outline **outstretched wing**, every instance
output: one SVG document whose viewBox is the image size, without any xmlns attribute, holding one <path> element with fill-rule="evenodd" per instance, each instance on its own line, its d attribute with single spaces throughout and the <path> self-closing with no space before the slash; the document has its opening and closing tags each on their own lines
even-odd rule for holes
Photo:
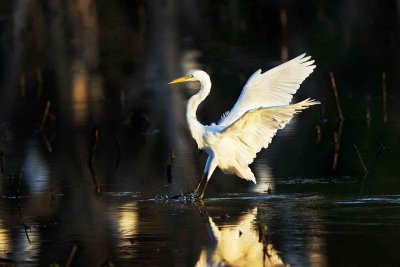
<svg viewBox="0 0 400 267">
<path fill-rule="evenodd" d="M 245 113 L 250 110 L 262 107 L 268 107 L 288 105 L 292 99 L 293 96 L 299 88 L 301 83 L 311 74 L 316 66 L 314 64 L 313 66 L 314 60 L 310 60 L 310 56 L 307 57 L 303 54 L 268 71 L 261 74 L 261 69 L 255 72 L 248 80 L 244 87 L 238 100 L 229 114 L 221 119 L 218 123 L 219 125 L 228 126 L 239 118 Z"/>
<path fill-rule="evenodd" d="M 235 147 L 234 151 L 231 151 L 229 158 L 234 160 L 230 168 L 235 174 L 244 179 L 256 182 L 254 175 L 249 168 L 248 165 L 252 163 L 256 155 L 262 148 L 267 148 L 278 129 L 282 129 L 292 118 L 296 114 L 312 105 L 319 104 L 319 102 L 314 100 L 307 99 L 295 104 L 278 107 L 264 108 L 253 109 L 247 112 L 241 117 L 222 131 L 221 145 L 225 147 Z"/>
</svg>

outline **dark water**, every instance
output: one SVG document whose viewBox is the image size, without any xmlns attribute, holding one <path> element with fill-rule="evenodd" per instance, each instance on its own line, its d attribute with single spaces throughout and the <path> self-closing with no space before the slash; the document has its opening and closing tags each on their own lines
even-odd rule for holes
<svg viewBox="0 0 400 267">
<path fill-rule="evenodd" d="M 399 69 L 399 4 L 395 2 L 307 1 L 302 6 L 293 1 L 216 3 L 206 0 L 203 7 L 193 0 L 181 6 L 172 1 L 127 2 L 121 1 L 38 1 L 27 6 L 27 1 L 16 1 L 14 5 L 0 3 L 1 43 L 2 64 L 0 134 L 1 169 L 0 184 L 0 266 L 62 266 L 69 262 L 74 266 L 398 266 L 400 262 L 400 170 Z M 166 83 L 192 68 L 202 68 L 211 74 L 214 89 L 198 112 L 199 119 L 208 125 L 232 106 L 248 76 L 258 68 L 267 69 L 304 52 L 312 55 L 318 65 L 315 71 L 303 84 L 293 101 L 299 101 L 309 97 L 318 99 L 323 104 L 303 112 L 275 137 L 269 148 L 261 152 L 251 166 L 257 178 L 257 185 L 216 171 L 211 180 L 203 203 L 194 203 L 189 199 L 169 200 L 170 196 L 193 189 L 204 167 L 206 155 L 198 151 L 186 128 L 184 119 L 185 101 L 196 90 L 184 87 L 171 89 Z M 329 72 L 335 75 L 344 117 L 343 123 L 338 118 Z M 49 102 L 49 113 L 44 112 Z"/>
</svg>

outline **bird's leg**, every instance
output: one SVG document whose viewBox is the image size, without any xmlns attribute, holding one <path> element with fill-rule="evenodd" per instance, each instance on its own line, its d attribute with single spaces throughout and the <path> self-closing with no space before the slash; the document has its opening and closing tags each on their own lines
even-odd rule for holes
<svg viewBox="0 0 400 267">
<path fill-rule="evenodd" d="M 198 195 L 200 191 L 199 191 L 204 180 L 207 175 L 207 172 L 204 172 L 195 190 L 186 192 L 187 193 L 182 193 L 174 196 L 170 198 L 173 199 L 179 199 L 181 197 L 190 195 L 194 193 Z"/>
<path fill-rule="evenodd" d="M 208 173 L 204 172 L 195 190 L 193 191 L 197 193 L 198 193 L 201 185 L 204 179 L 207 175 L 207 174 Z"/>
<path fill-rule="evenodd" d="M 205 193 L 205 191 L 209 181 L 209 179 L 207 179 L 203 188 L 202 192 L 199 197 L 201 199 L 202 199 Z"/>
</svg>

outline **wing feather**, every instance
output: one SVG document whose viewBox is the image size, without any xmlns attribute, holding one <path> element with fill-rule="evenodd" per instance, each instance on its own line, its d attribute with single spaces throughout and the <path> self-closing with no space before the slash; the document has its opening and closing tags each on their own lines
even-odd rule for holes
<svg viewBox="0 0 400 267">
<path fill-rule="evenodd" d="M 238 100 L 228 115 L 220 119 L 218 124 L 224 126 L 228 126 L 238 119 L 249 110 L 265 107 L 283 106 L 289 104 L 293 96 L 299 88 L 301 83 L 311 74 L 316 66 L 314 64 L 313 66 L 314 60 L 310 60 L 310 56 L 305 57 L 305 53 L 266 72 L 262 73 L 261 69 L 257 70 L 248 80 L 244 87 Z"/>
<path fill-rule="evenodd" d="M 231 159 L 234 159 L 233 166 L 236 174 L 245 179 L 255 182 L 255 176 L 247 166 L 252 163 L 258 152 L 263 148 L 267 148 L 276 132 L 280 129 L 284 128 L 287 123 L 292 119 L 294 115 L 311 106 L 319 103 L 318 101 L 307 99 L 295 104 L 278 107 L 262 108 L 253 109 L 247 112 L 233 123 L 222 131 L 221 131 L 223 146 L 235 147 L 233 154 L 229 155 Z"/>
</svg>

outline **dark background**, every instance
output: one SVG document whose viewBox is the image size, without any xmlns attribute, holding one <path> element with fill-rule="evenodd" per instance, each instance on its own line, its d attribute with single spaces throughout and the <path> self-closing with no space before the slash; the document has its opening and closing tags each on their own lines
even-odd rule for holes
<svg viewBox="0 0 400 267">
<path fill-rule="evenodd" d="M 216 122 L 221 114 L 232 107 L 248 77 L 259 68 L 266 70 L 305 52 L 315 58 L 317 67 L 295 95 L 294 102 L 310 97 L 323 102 L 297 116 L 285 130 L 280 131 L 268 149 L 261 152 L 252 167 L 259 183 L 255 186 L 235 177 L 216 172 L 210 182 L 205 203 L 211 218 L 221 223 L 241 228 L 242 214 L 254 214 L 252 229 L 264 224 L 272 229 L 267 243 L 273 245 L 283 262 L 293 266 L 398 265 L 399 228 L 400 156 L 399 84 L 400 58 L 400 1 L 172 1 L 16 0 L 0 2 L 0 131 L 1 135 L 0 218 L 0 265 L 9 261 L 27 265 L 64 264 L 74 244 L 78 248 L 73 262 L 78 266 L 97 266 L 108 261 L 120 265 L 138 264 L 191 266 L 200 261 L 201 250 L 209 245 L 208 232 L 195 204 L 165 203 L 165 196 L 193 189 L 206 161 L 206 153 L 200 153 L 188 132 L 184 116 L 185 102 L 198 88 L 197 84 L 171 87 L 167 83 L 193 69 L 203 69 L 210 74 L 213 85 L 212 92 L 198 111 L 198 118 L 204 124 Z M 338 118 L 330 73 L 334 75 L 344 120 Z M 226 265 L 236 265 L 227 259 Z"/>
</svg>

